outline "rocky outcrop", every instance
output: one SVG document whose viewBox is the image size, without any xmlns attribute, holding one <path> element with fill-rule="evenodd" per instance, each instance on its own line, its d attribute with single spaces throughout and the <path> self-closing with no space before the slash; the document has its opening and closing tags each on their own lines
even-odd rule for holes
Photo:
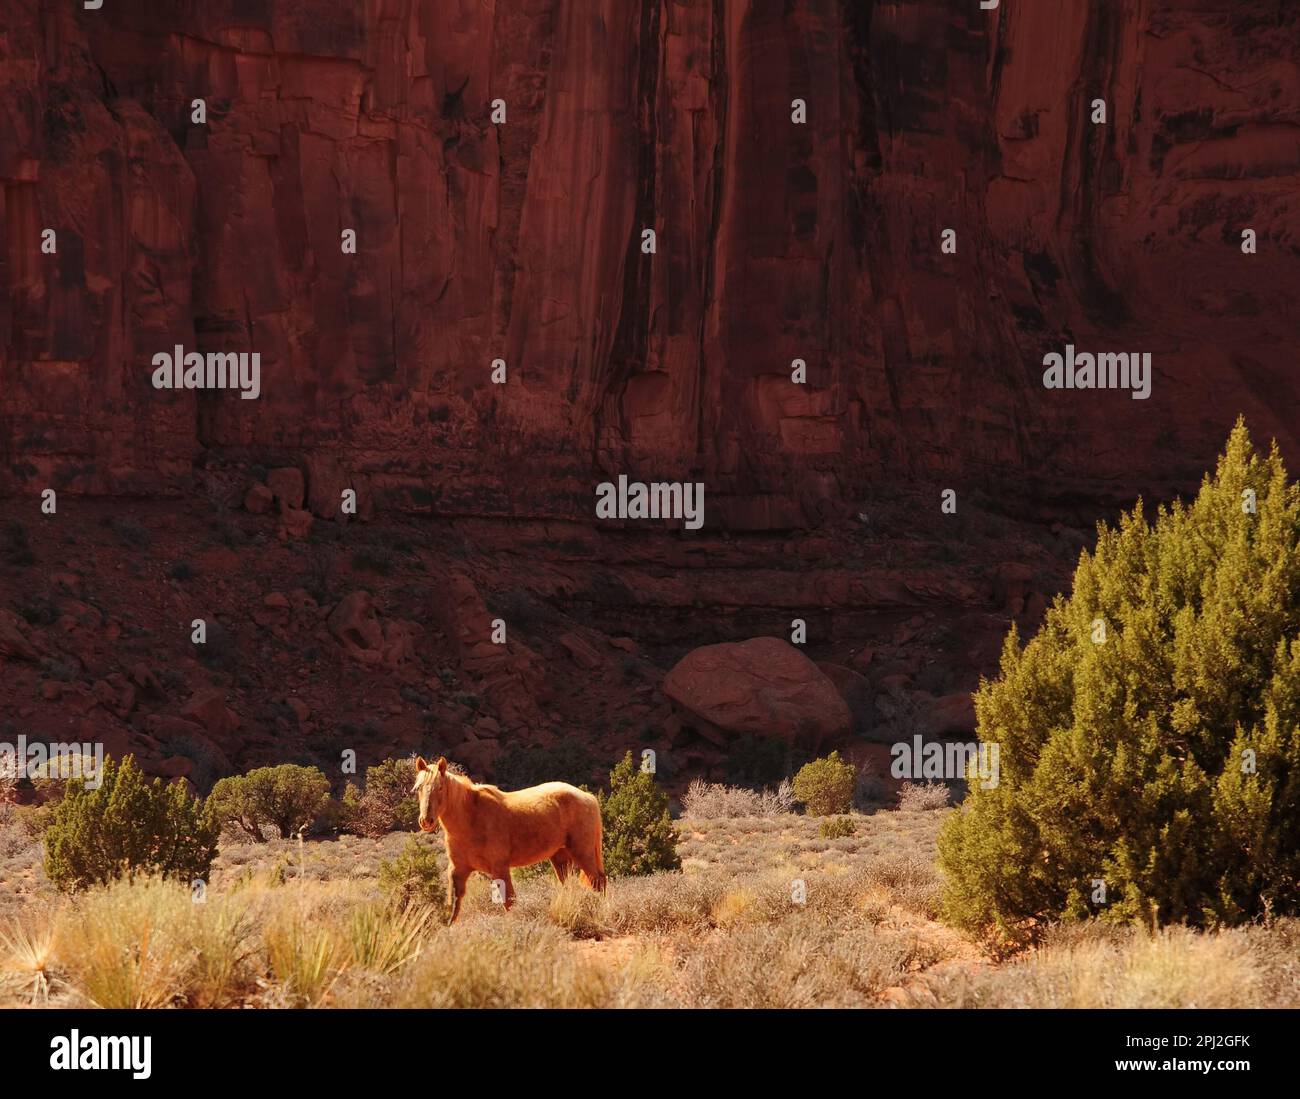
<svg viewBox="0 0 1300 1099">
<path fill-rule="evenodd" d="M 671 669 L 664 681 L 663 692 L 684 711 L 683 723 L 724 746 L 740 734 L 781 738 L 814 751 L 824 742 L 847 734 L 851 723 L 851 713 L 832 682 L 815 664 L 790 644 L 778 638 L 760 637 L 736 644 L 710 645 L 693 650 Z"/>
<path fill-rule="evenodd" d="M 1080 499 L 1162 498 L 1197 481 L 1238 412 L 1296 457 L 1297 193 L 1296 90 L 1300 16 L 1271 0 L 1004 3 L 994 11 L 938 0 L 904 4 L 663 0 L 630 10 L 618 1 L 364 5 L 345 0 L 80 5 L 11 0 L 0 54 L 0 219 L 8 262 L 0 267 L 0 492 L 73 491 L 142 494 L 183 491 L 201 451 L 247 455 L 266 465 L 303 464 L 307 511 L 337 518 L 340 489 L 354 487 L 361 506 L 447 515 L 590 516 L 592 484 L 610 472 L 706 482 L 708 524 L 749 530 L 801 527 L 850 511 L 880 477 L 932 476 L 994 487 L 1027 509 Z M 1040 358 L 1070 340 L 1081 348 L 1151 351 L 1153 395 L 1043 390 Z M 175 347 L 261 354 L 262 397 L 152 390 L 151 355 Z M 1238 248 L 1245 228 L 1258 233 L 1257 255 Z M 507 384 L 489 384 L 493 360 L 507 364 Z M 807 363 L 807 384 L 791 384 L 792 360 Z M 791 122 L 792 100 L 806 101 L 807 124 Z M 42 253 L 43 230 L 57 232 L 57 253 Z M 943 230 L 955 230 L 956 254 L 940 251 Z M 640 248 L 645 228 L 658 233 L 653 256 Z"/>
</svg>

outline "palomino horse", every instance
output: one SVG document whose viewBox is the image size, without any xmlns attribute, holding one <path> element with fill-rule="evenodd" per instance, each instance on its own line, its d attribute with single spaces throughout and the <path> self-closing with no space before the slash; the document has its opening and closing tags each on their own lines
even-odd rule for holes
<svg viewBox="0 0 1300 1099">
<path fill-rule="evenodd" d="M 509 910 L 515 897 L 510 868 L 550 860 L 561 884 L 575 864 L 588 884 L 599 892 L 605 890 L 600 809 L 596 797 L 564 782 L 549 782 L 510 793 L 491 785 L 476 784 L 468 778 L 448 771 L 445 757 L 430 765 L 421 757 L 416 759 L 413 792 L 419 796 L 419 828 L 430 833 L 442 824 L 449 863 L 451 922 L 457 921 L 469 874 L 477 870 L 505 884 L 504 906 Z"/>
</svg>

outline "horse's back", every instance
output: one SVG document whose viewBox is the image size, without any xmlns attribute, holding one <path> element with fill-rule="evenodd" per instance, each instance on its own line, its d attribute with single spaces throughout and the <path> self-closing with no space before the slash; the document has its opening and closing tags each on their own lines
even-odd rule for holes
<svg viewBox="0 0 1300 1099">
<path fill-rule="evenodd" d="M 502 792 L 503 803 L 512 809 L 523 812 L 536 813 L 557 812 L 565 815 L 575 812 L 583 814 L 598 810 L 598 803 L 595 796 L 567 783 L 552 781 L 516 791 Z"/>
</svg>

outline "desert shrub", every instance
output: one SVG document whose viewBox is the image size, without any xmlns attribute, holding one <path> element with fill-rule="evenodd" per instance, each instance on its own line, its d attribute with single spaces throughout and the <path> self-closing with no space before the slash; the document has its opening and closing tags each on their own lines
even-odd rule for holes
<svg viewBox="0 0 1300 1099">
<path fill-rule="evenodd" d="M 698 819 L 715 819 L 757 817 L 769 817 L 792 811 L 794 804 L 793 791 L 789 780 L 782 780 L 775 790 L 758 791 L 740 787 L 709 783 L 697 778 L 693 780 L 682 798 L 683 817 Z"/>
<path fill-rule="evenodd" d="M 350 964 L 348 948 L 332 926 L 304 919 L 302 914 L 290 911 L 276 911 L 266 925 L 262 936 L 268 967 L 284 1004 L 296 1007 L 317 1007 L 326 1000 L 338 979 Z"/>
<path fill-rule="evenodd" d="M 758 736 L 745 732 L 733 742 L 724 766 L 725 780 L 729 784 L 751 787 L 770 786 L 790 777 L 813 756 L 805 750 L 797 747 L 787 738 Z"/>
<path fill-rule="evenodd" d="M 830 755 L 804 765 L 795 777 L 793 785 L 794 796 L 811 815 L 822 816 L 848 813 L 852 807 L 852 800 L 856 782 L 856 768 L 840 757 L 838 751 L 833 751 Z"/>
<path fill-rule="evenodd" d="M 2 542 L 4 555 L 9 564 L 19 567 L 26 567 L 35 563 L 35 557 L 31 549 L 26 525 L 17 519 L 11 519 L 5 526 Z"/>
<path fill-rule="evenodd" d="M 388 547 L 380 545 L 367 545 L 359 548 L 352 555 L 351 561 L 352 569 L 369 571 L 385 576 L 390 575 L 398 563 L 397 555 Z"/>
<path fill-rule="evenodd" d="M 470 921 L 439 931 L 416 961 L 406 968 L 394 994 L 393 1006 L 408 1008 L 567 1008 L 608 1006 L 612 980 L 602 968 L 577 956 L 563 931 L 539 922 L 508 919 Z"/>
<path fill-rule="evenodd" d="M 237 669 L 241 650 L 237 638 L 233 636 L 232 631 L 213 619 L 208 619 L 206 627 L 206 639 L 204 643 L 196 646 L 195 655 L 204 666 L 212 670 L 233 674 Z"/>
<path fill-rule="evenodd" d="M 610 788 L 608 794 L 602 792 L 599 797 L 603 828 L 605 868 L 609 876 L 633 876 L 680 869 L 681 862 L 676 850 L 676 832 L 669 816 L 667 795 L 658 788 L 653 775 L 641 771 L 634 763 L 630 750 L 610 773 Z"/>
<path fill-rule="evenodd" d="M 140 524 L 132 520 L 113 516 L 106 519 L 103 523 L 116 534 L 124 546 L 136 549 L 145 549 L 151 544 L 151 535 L 149 530 Z"/>
<path fill-rule="evenodd" d="M 24 592 L 19 595 L 14 603 L 15 610 L 31 626 L 48 626 L 57 622 L 60 616 L 60 610 L 57 601 L 46 594 L 35 592 Z"/>
<path fill-rule="evenodd" d="M 1295 985 L 1279 987 L 1261 955 L 1269 943 L 1265 928 L 1227 929 L 1202 935 L 1185 928 L 1166 928 L 1155 932 L 1092 922 L 1067 925 L 1085 933 L 1058 944 L 1049 932 L 1039 948 L 1007 964 L 982 968 L 963 981 L 926 980 L 939 1006 L 966 1008 L 1036 1008 L 1097 1010 L 1251 1008 L 1280 1006 L 1297 995 Z M 1116 938 L 1105 933 L 1106 929 L 1130 932 Z"/>
<path fill-rule="evenodd" d="M 217 851 L 219 825 L 181 781 L 165 786 L 160 778 L 147 781 L 130 754 L 119 764 L 105 758 L 98 789 L 88 789 L 84 778 L 71 778 L 46 834 L 45 875 L 60 889 L 69 891 L 143 873 L 178 879 L 206 878 Z"/>
<path fill-rule="evenodd" d="M 592 755 L 585 745 L 577 742 L 563 742 L 549 748 L 532 745 L 510 744 L 500 753 L 493 767 L 493 781 L 503 789 L 514 790 L 549 781 L 563 781 L 579 786 L 591 784 L 596 764 Z"/>
<path fill-rule="evenodd" d="M 680 979 L 684 1001 L 696 1007 L 748 1008 L 848 1007 L 869 1005 L 888 988 L 901 982 L 919 962 L 916 945 L 901 938 L 877 935 L 872 928 L 847 928 L 821 923 L 805 915 L 770 924 L 764 923 L 741 927 L 730 934 L 709 937 L 685 962 Z"/>
<path fill-rule="evenodd" d="M 423 939 L 430 930 L 434 912 L 431 908 L 407 906 L 399 908 L 370 903 L 361 905 L 352 911 L 344 927 L 344 941 L 350 964 L 383 975 L 391 975 L 415 959 L 420 952 Z"/>
<path fill-rule="evenodd" d="M 395 860 L 380 860 L 379 881 L 381 892 L 394 907 L 403 908 L 414 906 L 435 908 L 446 916 L 448 888 L 443 857 L 435 845 L 413 834 L 400 854 Z"/>
<path fill-rule="evenodd" d="M 190 580 L 197 576 L 197 570 L 193 564 L 187 560 L 181 559 L 168 566 L 166 574 L 168 578 L 182 582 Z"/>
<path fill-rule="evenodd" d="M 255 991 L 259 974 L 252 960 L 254 927 L 246 898 L 209 896 L 205 904 L 195 904 L 191 889 L 181 883 L 142 879 L 130 883 L 123 881 L 82 894 L 72 909 L 59 913 L 46 927 L 53 950 L 47 966 L 57 983 L 69 986 L 77 1001 L 109 1009 L 179 1006 L 206 1007 L 236 1006 Z"/>
<path fill-rule="evenodd" d="M 0 805 L 6 806 L 14 802 L 17 790 L 19 769 L 16 755 L 8 752 L 0 752 Z"/>
<path fill-rule="evenodd" d="M 266 842 L 265 828 L 274 826 L 281 837 L 288 837 L 304 826 L 310 826 L 325 809 L 330 793 L 328 780 L 319 769 L 292 764 L 282 764 L 277 766 L 258 768 L 244 775 L 224 777 L 214 785 L 206 803 L 221 825 L 234 824 L 257 842 Z"/>
<path fill-rule="evenodd" d="M 848 838 L 855 834 L 856 828 L 851 817 L 847 816 L 826 817 L 820 821 L 818 831 L 823 838 L 833 839 Z"/>
<path fill-rule="evenodd" d="M 902 784 L 898 797 L 899 808 L 903 810 L 931 810 L 947 807 L 950 796 L 948 787 L 942 783 L 909 783 Z"/>
<path fill-rule="evenodd" d="M 52 809 L 64 798 L 69 780 L 75 777 L 89 777 L 98 773 L 99 763 L 94 756 L 70 751 L 60 753 L 40 763 L 29 764 L 25 771 L 40 806 L 50 806 L 52 820 Z"/>
<path fill-rule="evenodd" d="M 948 880 L 946 908 L 956 923 L 1014 941 L 1032 938 L 1044 919 L 1099 916 L 1111 921 L 1208 926 L 1300 911 L 1300 642 L 1294 635 L 1300 604 L 1300 489 L 1289 482 L 1276 447 L 1266 458 L 1256 454 L 1240 420 L 1212 477 L 1207 477 L 1193 503 L 1161 507 L 1150 524 L 1139 505 L 1113 529 L 1100 523 L 1094 553 L 1082 552 L 1069 598 L 1057 596 L 1038 633 L 1023 649 L 1013 628 L 1004 645 L 998 678 L 982 684 L 975 698 L 980 740 L 1000 744 L 1000 784 L 991 790 L 977 783 L 940 832 L 939 852 Z M 1094 878 L 1106 883 L 1105 904 L 1093 904 Z"/>
<path fill-rule="evenodd" d="M 397 830 L 412 831 L 417 826 L 418 802 L 409 792 L 414 778 L 410 759 L 389 759 L 367 768 L 364 790 L 349 782 L 344 794 L 339 823 L 341 829 L 365 836 L 376 837 Z"/>
</svg>

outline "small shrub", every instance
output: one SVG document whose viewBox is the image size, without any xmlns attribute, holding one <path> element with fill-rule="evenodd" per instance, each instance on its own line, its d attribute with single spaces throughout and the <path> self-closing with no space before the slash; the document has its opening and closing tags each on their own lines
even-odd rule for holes
<svg viewBox="0 0 1300 1099">
<path fill-rule="evenodd" d="M 853 765 L 841 759 L 837 750 L 828 756 L 814 761 L 803 766 L 794 779 L 793 788 L 795 798 L 802 803 L 811 815 L 824 816 L 848 813 L 852 807 L 852 801 L 856 780 L 856 770 Z"/>
<path fill-rule="evenodd" d="M 18 782 L 18 767 L 17 758 L 13 753 L 5 752 L 0 754 L 0 805 L 10 805 L 15 799 Z"/>
<path fill-rule="evenodd" d="M 197 576 L 197 571 L 193 564 L 186 560 L 180 560 L 171 564 L 167 570 L 168 578 L 182 582 L 190 580 Z"/>
<path fill-rule="evenodd" d="M 611 876 L 633 876 L 680 869 L 681 862 L 676 850 L 677 835 L 669 816 L 667 795 L 658 788 L 653 775 L 637 769 L 630 750 L 611 772 L 609 793 L 599 795 L 604 833 L 605 872 Z"/>
<path fill-rule="evenodd" d="M 386 976 L 395 973 L 417 957 L 434 914 L 433 909 L 411 907 L 393 908 L 371 903 L 355 909 L 346 925 L 344 938 L 350 964 Z"/>
<path fill-rule="evenodd" d="M 405 1008 L 570 1008 L 609 1006 L 611 979 L 602 967 L 577 957 L 566 935 L 557 928 L 539 922 L 508 919 L 471 921 L 440 931 L 434 943 L 406 970 L 394 996 L 393 1006 Z"/>
<path fill-rule="evenodd" d="M 29 545 L 27 527 L 19 519 L 11 519 L 6 525 L 3 538 L 4 554 L 9 564 L 19 567 L 26 567 L 35 563 L 35 557 Z"/>
<path fill-rule="evenodd" d="M 281 912 L 276 915 L 264 930 L 263 939 L 270 971 L 281 987 L 281 993 L 292 1006 L 313 1007 L 322 1004 L 349 963 L 347 950 L 330 927 L 316 924 L 295 913 Z"/>
<path fill-rule="evenodd" d="M 795 801 L 792 786 L 788 780 L 783 780 L 775 790 L 758 791 L 740 787 L 709 783 L 697 778 L 690 785 L 682 798 L 683 817 L 698 819 L 716 819 L 758 817 L 766 818 L 792 811 Z"/>
<path fill-rule="evenodd" d="M 385 576 L 389 576 L 397 565 L 397 555 L 387 547 L 379 545 L 367 545 L 357 549 L 352 556 L 351 561 L 353 569 L 369 571 Z"/>
<path fill-rule="evenodd" d="M 396 830 L 411 831 L 417 826 L 418 802 L 409 792 L 413 779 L 411 761 L 404 759 L 389 759 L 367 768 L 364 791 L 350 783 L 345 791 L 340 818 L 340 829 L 375 838 Z"/>
<path fill-rule="evenodd" d="M 395 860 L 381 860 L 379 871 L 379 884 L 382 893 L 394 907 L 401 909 L 413 906 L 435 908 L 445 919 L 449 913 L 447 906 L 448 888 L 442 854 L 433 843 L 413 834 L 400 854 Z"/>
<path fill-rule="evenodd" d="M 38 626 L 49 626 L 58 621 L 60 614 L 58 603 L 47 595 L 37 593 L 21 594 L 14 604 L 14 608 L 29 625 Z"/>
<path fill-rule="evenodd" d="M 898 794 L 899 810 L 932 810 L 947 807 L 950 799 L 948 787 L 942 783 L 904 783 Z"/>
<path fill-rule="evenodd" d="M 265 843 L 265 828 L 274 825 L 282 839 L 315 822 L 327 805 L 330 793 L 328 780 L 318 768 L 283 763 L 278 766 L 258 768 L 244 775 L 222 778 L 213 788 L 207 802 L 219 823 L 236 825 L 254 840 Z"/>
<path fill-rule="evenodd" d="M 151 537 L 149 530 L 133 520 L 116 517 L 109 517 L 104 524 L 115 533 L 123 544 L 134 549 L 144 549 L 150 545 Z"/>
<path fill-rule="evenodd" d="M 482 701 L 479 695 L 473 692 L 461 690 L 454 692 L 450 695 L 450 700 L 455 703 L 476 712 L 481 708 Z"/>
<path fill-rule="evenodd" d="M 69 891 L 143 873 L 184 880 L 207 877 L 218 848 L 219 825 L 181 781 L 165 786 L 160 778 L 148 783 L 130 754 L 119 764 L 105 758 L 98 789 L 87 789 L 85 778 L 71 778 L 46 834 L 45 874 L 60 889 Z"/>
<path fill-rule="evenodd" d="M 824 838 L 831 839 L 838 839 L 851 837 L 856 833 L 856 827 L 851 817 L 847 816 L 837 816 L 824 818 L 819 824 L 819 835 Z"/>
</svg>

